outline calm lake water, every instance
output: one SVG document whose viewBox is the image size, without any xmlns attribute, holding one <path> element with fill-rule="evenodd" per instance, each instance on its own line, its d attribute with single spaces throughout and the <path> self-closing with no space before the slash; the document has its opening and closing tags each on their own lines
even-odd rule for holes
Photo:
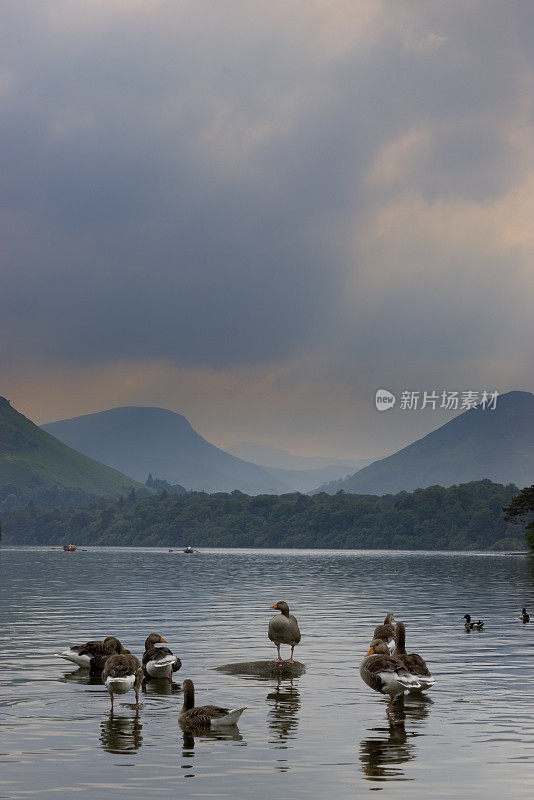
<svg viewBox="0 0 534 800">
<path fill-rule="evenodd" d="M 193 557 L 157 549 L 103 548 L 69 554 L 47 548 L 3 548 L 0 552 L 0 735 L 0 798 L 114 797 L 271 798 L 355 797 L 377 790 L 392 798 L 531 798 L 534 791 L 534 622 L 524 626 L 517 618 L 523 605 L 534 613 L 534 561 L 520 556 L 446 553 L 207 550 Z M 136 714 L 133 694 L 117 697 L 114 717 L 110 717 L 107 690 L 53 655 L 70 644 L 115 634 L 136 654 L 142 654 L 144 638 L 153 630 L 160 632 L 184 663 L 174 680 L 194 679 L 198 704 L 247 705 L 238 728 L 227 734 L 184 736 L 177 719 L 182 695 L 165 684 L 150 682 Z M 391 721 L 386 716 L 387 700 L 363 685 L 357 669 L 374 627 L 390 608 L 407 625 L 407 648 L 423 654 L 437 679 L 434 689 L 418 699 L 407 699 Z M 266 636 L 271 604 L 285 598 L 299 621 L 303 636 L 295 656 L 308 667 L 305 676 L 279 682 L 223 675 L 212 668 L 228 662 L 274 658 L 277 652 Z M 466 634 L 461 617 L 467 612 L 486 619 L 486 631 Z"/>
</svg>

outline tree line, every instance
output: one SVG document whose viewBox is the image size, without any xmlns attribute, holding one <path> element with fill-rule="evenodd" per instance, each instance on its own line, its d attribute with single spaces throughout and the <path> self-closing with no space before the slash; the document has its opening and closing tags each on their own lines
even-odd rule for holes
<svg viewBox="0 0 534 800">
<path fill-rule="evenodd" d="M 190 491 L 174 494 L 164 489 L 156 495 L 141 498 L 133 489 L 127 497 L 99 499 L 83 507 L 42 508 L 30 503 L 25 509 L 2 512 L 3 544 L 55 545 L 73 541 L 81 545 L 159 546 L 174 547 L 190 544 L 196 547 L 372 548 L 444 550 L 519 549 L 525 545 L 522 531 L 503 515 L 503 506 L 511 503 L 518 490 L 512 483 L 506 486 L 483 480 L 446 488 L 438 486 L 385 496 L 322 493 L 312 496 L 301 494 L 247 496 L 240 492 L 210 494 Z"/>
</svg>

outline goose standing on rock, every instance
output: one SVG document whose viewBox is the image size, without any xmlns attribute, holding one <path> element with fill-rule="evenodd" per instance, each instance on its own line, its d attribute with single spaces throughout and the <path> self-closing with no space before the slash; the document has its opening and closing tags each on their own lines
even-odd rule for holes
<svg viewBox="0 0 534 800">
<path fill-rule="evenodd" d="M 143 669 L 139 660 L 134 656 L 130 654 L 116 654 L 108 657 L 105 663 L 102 675 L 102 679 L 110 695 L 111 703 L 111 710 L 113 713 L 114 701 L 114 694 L 124 694 L 133 689 L 135 690 L 136 705 L 139 701 L 139 688 L 141 684 L 143 676 Z"/>
<path fill-rule="evenodd" d="M 157 633 L 152 633 L 147 638 L 145 642 L 145 651 L 142 658 L 142 662 L 145 678 L 168 679 L 172 684 L 172 678 L 173 672 L 178 671 L 181 667 L 181 661 L 179 657 L 175 656 L 169 648 L 164 647 L 156 648 L 155 643 L 167 643 L 167 640 Z"/>
<path fill-rule="evenodd" d="M 435 679 L 431 674 L 424 660 L 419 654 L 415 653 L 408 654 L 406 651 L 405 642 L 406 631 L 404 623 L 397 622 L 395 628 L 395 648 L 393 652 L 393 656 L 401 661 L 411 674 L 416 677 L 420 684 L 419 689 L 409 691 L 424 691 L 432 687 L 435 683 Z"/>
<path fill-rule="evenodd" d="M 359 670 L 362 680 L 373 690 L 383 694 L 388 694 L 390 698 L 387 709 L 388 715 L 395 698 L 406 691 L 418 689 L 422 686 L 417 677 L 411 674 L 401 661 L 390 654 L 389 649 L 385 642 L 380 639 L 373 639 L 370 647 L 360 664 Z"/>
<path fill-rule="evenodd" d="M 226 708 L 210 705 L 195 707 L 194 683 L 187 678 L 182 685 L 184 702 L 178 718 L 180 723 L 185 727 L 194 728 L 215 728 L 227 726 L 236 725 L 245 707 L 230 710 Z"/>
<path fill-rule="evenodd" d="M 373 634 L 373 640 L 378 639 L 384 641 L 388 647 L 391 653 L 395 647 L 395 628 L 393 624 L 394 620 L 394 616 L 393 612 L 388 612 L 385 617 L 384 623 L 376 627 Z"/>
<path fill-rule="evenodd" d="M 289 605 L 284 601 L 279 601 L 269 608 L 279 610 L 281 613 L 273 617 L 269 622 L 268 637 L 277 647 L 278 656 L 274 663 L 294 663 L 293 655 L 294 647 L 300 643 L 301 635 L 297 621 L 294 616 L 289 614 Z M 286 644 L 291 646 L 291 653 L 290 658 L 284 661 L 281 657 L 280 652 L 280 644 Z"/>
<path fill-rule="evenodd" d="M 524 624 L 529 622 L 530 620 L 530 615 L 527 613 L 526 608 L 523 608 L 520 617 L 521 620 Z"/>
<path fill-rule="evenodd" d="M 472 621 L 470 614 L 464 614 L 464 618 L 466 621 L 464 627 L 466 631 L 478 630 L 482 630 L 484 626 L 484 622 L 482 620 Z"/>
<path fill-rule="evenodd" d="M 121 642 L 114 636 L 108 636 L 102 641 L 89 641 L 82 645 L 75 645 L 60 653 L 56 654 L 59 657 L 72 662 L 83 668 L 90 668 L 92 659 L 105 657 L 104 659 L 113 654 L 130 653 L 123 646 Z"/>
</svg>

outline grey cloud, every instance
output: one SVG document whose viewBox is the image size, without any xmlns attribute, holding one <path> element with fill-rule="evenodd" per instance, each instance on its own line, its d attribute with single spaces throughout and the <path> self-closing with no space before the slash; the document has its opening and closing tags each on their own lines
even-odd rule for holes
<svg viewBox="0 0 534 800">
<path fill-rule="evenodd" d="M 222 368 L 252 363 L 271 364 L 315 347 L 331 352 L 333 374 L 341 374 L 350 362 L 373 373 L 395 371 L 399 363 L 451 363 L 490 352 L 505 325 L 490 322 L 507 299 L 498 298 L 508 265 L 497 260 L 488 267 L 501 275 L 481 288 L 476 284 L 484 249 L 475 265 L 472 252 L 402 252 L 402 257 L 428 258 L 427 270 L 394 292 L 380 291 L 371 304 L 365 288 L 373 271 L 360 248 L 348 253 L 343 241 L 352 228 L 357 233 L 374 210 L 407 188 L 426 200 L 489 202 L 510 189 L 522 169 L 514 160 L 505 125 L 520 111 L 526 76 L 533 67 L 530 34 L 534 13 L 529 3 L 501 4 L 386 3 L 372 39 L 340 54 L 312 47 L 276 6 L 270 19 L 258 11 L 238 20 L 228 11 L 226 27 L 209 18 L 210 4 L 155 5 L 144 16 L 91 8 L 90 25 L 51 23 L 49 12 L 59 6 L 43 1 L 40 18 L 34 4 L 12 5 L 6 50 L 13 88 L 5 101 L 4 165 L 9 237 L 1 316 L 10 335 L 11 359 L 90 364 L 122 358 L 164 357 L 181 364 Z M 429 128 L 430 147 L 415 156 L 407 186 L 368 187 L 366 176 L 382 148 L 416 126 Z M 453 287 L 448 292 L 442 276 L 460 272 L 463 261 L 462 299 Z M 397 254 L 393 248 L 386 267 L 392 269 Z M 399 258 L 397 272 L 412 269 Z"/>
</svg>

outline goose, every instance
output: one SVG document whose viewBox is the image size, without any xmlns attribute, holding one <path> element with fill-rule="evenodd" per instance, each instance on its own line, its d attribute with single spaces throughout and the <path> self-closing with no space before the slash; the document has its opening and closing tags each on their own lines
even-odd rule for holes
<svg viewBox="0 0 534 800">
<path fill-rule="evenodd" d="M 130 653 L 123 646 L 121 642 L 114 636 L 108 636 L 102 641 L 89 641 L 82 645 L 76 645 L 56 654 L 59 657 L 72 662 L 83 668 L 90 668 L 91 660 L 96 657 L 107 656 L 117 653 Z"/>
<path fill-rule="evenodd" d="M 226 708 L 210 705 L 195 707 L 195 693 L 193 681 L 186 679 L 183 683 L 182 687 L 184 700 L 183 706 L 178 716 L 179 721 L 183 726 L 193 728 L 215 728 L 227 726 L 236 725 L 245 707 L 230 710 Z"/>
<path fill-rule="evenodd" d="M 484 626 L 484 622 L 480 619 L 476 621 L 471 621 L 471 617 L 469 614 L 465 614 L 463 618 L 466 620 L 464 627 L 466 631 L 477 630 L 482 630 Z"/>
<path fill-rule="evenodd" d="M 408 671 L 401 661 L 390 654 L 389 649 L 385 642 L 379 639 L 373 639 L 370 647 L 360 664 L 359 670 L 362 680 L 372 689 L 383 694 L 389 694 L 390 698 L 386 712 L 389 713 L 395 698 L 406 691 L 418 689 L 421 685 L 418 679 Z"/>
<path fill-rule="evenodd" d="M 431 674 L 424 660 L 419 654 L 415 653 L 408 654 L 406 651 L 405 642 L 406 631 L 404 623 L 397 622 L 395 628 L 395 648 L 393 652 L 393 656 L 399 659 L 412 675 L 416 677 L 420 684 L 419 689 L 410 691 L 424 691 L 432 687 L 435 683 L 435 679 Z"/>
<path fill-rule="evenodd" d="M 529 622 L 530 620 L 530 615 L 527 613 L 526 608 L 523 608 L 520 617 L 521 620 L 524 624 Z"/>
<path fill-rule="evenodd" d="M 294 616 L 289 614 L 289 605 L 284 601 L 279 601 L 269 608 L 279 610 L 281 613 L 275 616 L 270 620 L 268 630 L 268 638 L 276 645 L 278 656 L 274 663 L 283 663 L 280 653 L 280 644 L 286 644 L 291 646 L 291 656 L 284 662 L 290 664 L 294 663 L 293 654 L 295 645 L 298 645 L 301 639 L 301 635 L 297 621 Z"/>
<path fill-rule="evenodd" d="M 105 663 L 102 675 L 102 680 L 106 687 L 110 695 L 111 703 L 111 711 L 113 711 L 114 703 L 114 694 L 125 694 L 133 688 L 135 692 L 136 703 L 138 706 L 139 700 L 139 687 L 141 684 L 143 676 L 143 670 L 140 661 L 134 656 L 130 654 L 115 654 L 108 657 Z"/>
<path fill-rule="evenodd" d="M 379 639 L 385 642 L 392 653 L 395 647 L 395 629 L 393 624 L 394 618 L 393 612 L 388 612 L 385 617 L 384 623 L 376 627 L 373 634 L 373 639 Z"/>
<path fill-rule="evenodd" d="M 181 667 L 181 662 L 180 658 L 174 655 L 170 649 L 165 647 L 158 648 L 154 647 L 156 643 L 167 643 L 167 640 L 157 633 L 152 633 L 147 638 L 145 642 L 145 651 L 142 658 L 142 662 L 145 678 L 163 678 L 168 679 L 172 684 L 172 678 L 173 672 L 178 671 Z"/>
<path fill-rule="evenodd" d="M 90 660 L 89 667 L 89 675 L 92 677 L 101 677 L 105 664 L 110 654 L 109 652 L 105 652 L 105 653 L 93 655 Z M 130 651 L 124 648 L 117 653 L 124 654 L 130 654 Z"/>
</svg>

